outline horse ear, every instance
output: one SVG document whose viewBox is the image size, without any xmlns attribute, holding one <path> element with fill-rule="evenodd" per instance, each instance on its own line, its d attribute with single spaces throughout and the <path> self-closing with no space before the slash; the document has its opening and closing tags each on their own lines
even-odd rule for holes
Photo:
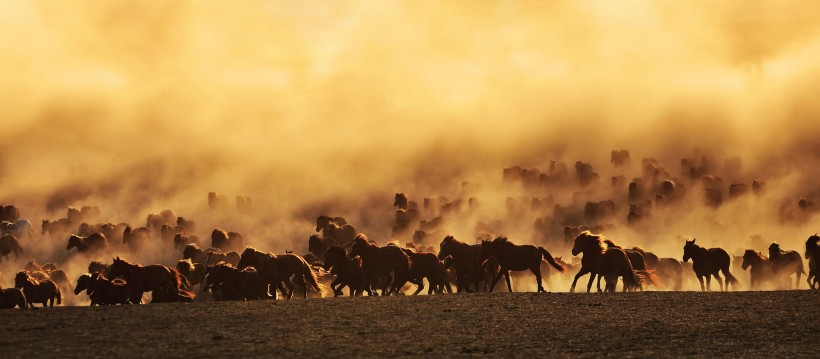
<svg viewBox="0 0 820 359">
<path fill-rule="evenodd" d="M 697 238 L 693 239 L 691 243 L 694 244 L 696 240 L 696 239 Z"/>
</svg>

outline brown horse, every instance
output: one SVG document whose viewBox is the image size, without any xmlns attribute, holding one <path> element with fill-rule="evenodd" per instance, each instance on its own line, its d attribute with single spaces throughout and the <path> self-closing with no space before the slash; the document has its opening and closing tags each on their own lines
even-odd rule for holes
<svg viewBox="0 0 820 359">
<path fill-rule="evenodd" d="M 210 248 L 204 251 L 205 258 L 203 264 L 206 266 L 214 265 L 220 262 L 225 262 L 237 266 L 240 260 L 240 254 L 233 251 L 224 253 L 217 248 Z"/>
<path fill-rule="evenodd" d="M 215 228 L 211 234 L 211 247 L 216 248 L 227 251 L 237 250 L 241 249 L 244 245 L 244 240 L 241 234 L 234 232 L 227 232 L 219 228 Z"/>
<path fill-rule="evenodd" d="M 77 279 L 77 283 L 74 291 L 75 295 L 79 295 L 84 289 L 91 300 L 90 306 L 99 305 L 131 304 L 130 297 L 130 292 L 125 281 L 119 279 L 109 280 L 99 273 L 93 273 L 89 274 L 83 274 Z"/>
<path fill-rule="evenodd" d="M 460 241 L 451 236 L 446 236 L 440 244 L 438 257 L 441 261 L 447 258 L 452 258 L 452 264 L 455 270 L 457 292 L 470 292 L 483 290 L 490 291 L 489 285 L 495 277 L 499 270 L 497 260 L 493 263 L 494 257 L 482 264 L 479 260 L 481 245 L 471 245 Z M 479 286 L 482 281 L 485 286 Z"/>
<path fill-rule="evenodd" d="M 315 273 L 307 262 L 300 256 L 290 253 L 279 255 L 274 255 L 270 253 L 259 251 L 251 247 L 247 247 L 241 254 L 238 268 L 243 269 L 249 267 L 253 267 L 260 271 L 260 274 L 273 289 L 278 288 L 290 300 L 292 297 L 295 286 L 291 278 L 295 278 L 303 288 L 308 285 L 320 294 L 322 290 Z M 304 298 L 308 297 L 307 291 L 305 291 Z M 274 290 L 274 299 L 276 299 L 276 295 Z"/>
<path fill-rule="evenodd" d="M 326 253 L 328 249 L 336 245 L 335 240 L 331 237 L 322 238 L 315 234 L 310 236 L 308 243 L 308 251 L 314 255 L 315 255 L 318 261 L 324 262 Z"/>
<path fill-rule="evenodd" d="M 17 288 L 0 288 L 0 309 L 12 309 L 18 307 L 23 310 L 25 310 L 27 306 L 27 301 L 23 291 Z"/>
<path fill-rule="evenodd" d="M 424 279 L 427 279 L 429 286 L 428 295 L 432 294 L 434 291 L 438 294 L 443 294 L 443 292 L 452 293 L 452 289 L 450 285 L 447 270 L 444 265 L 435 254 L 429 253 L 419 253 L 410 249 L 403 248 L 404 251 L 410 259 L 411 263 L 408 280 L 410 282 L 417 285 L 417 289 L 412 295 L 416 295 L 424 289 Z"/>
<path fill-rule="evenodd" d="M 15 288 L 22 289 L 29 306 L 33 308 L 35 303 L 41 303 L 44 307 L 48 306 L 53 308 L 56 299 L 57 304 L 62 304 L 62 295 L 56 284 L 52 281 L 47 279 L 43 280 L 39 280 L 29 276 L 26 272 L 22 271 L 17 273 L 15 280 Z"/>
<path fill-rule="evenodd" d="M 47 234 L 53 235 L 60 236 L 71 233 L 73 226 L 72 222 L 67 218 L 63 218 L 54 221 L 46 220 L 42 220 L 41 229 L 41 235 L 45 236 Z"/>
<path fill-rule="evenodd" d="M 550 265 L 560 272 L 565 271 L 565 267 L 556 262 L 551 254 L 544 248 L 531 245 L 516 245 L 511 242 L 505 237 L 501 236 L 491 241 L 482 241 L 479 256 L 479 262 L 483 263 L 491 257 L 496 258 L 500 266 L 500 270 L 494 279 L 489 290 L 491 292 L 503 274 L 506 281 L 509 293 L 513 291 L 512 289 L 509 271 L 518 271 L 529 270 L 534 274 L 538 288 L 538 292 L 546 292 L 543 286 L 540 266 L 542 259 L 546 260 Z"/>
<path fill-rule="evenodd" d="M 354 240 L 356 232 L 354 227 L 346 223 L 345 219 L 341 217 L 337 217 L 333 218 L 328 216 L 323 215 L 316 218 L 316 232 L 321 231 L 324 238 L 332 238 L 335 242 L 335 244 L 346 244 Z"/>
<path fill-rule="evenodd" d="M 131 226 L 126 226 L 123 231 L 123 244 L 127 245 L 132 251 L 138 251 L 142 249 L 147 241 L 150 239 L 150 230 L 146 227 L 141 227 L 133 230 Z"/>
<path fill-rule="evenodd" d="M 805 244 L 805 252 L 804 254 L 805 258 L 809 260 L 809 273 L 807 276 L 807 282 L 810 289 L 820 289 L 820 279 L 817 278 L 820 276 L 820 242 L 820 237 L 816 234 L 808 238 Z"/>
<path fill-rule="evenodd" d="M 23 250 L 18 241 L 13 235 L 8 234 L 0 236 L 0 259 L 4 258 L 13 253 L 15 255 L 15 259 L 19 258 L 20 255 L 24 254 Z"/>
<path fill-rule="evenodd" d="M 209 266 L 204 286 L 204 290 L 210 290 L 215 293 L 216 300 L 257 300 L 269 298 L 267 286 L 267 283 L 260 273 L 254 267 L 247 267 L 243 270 L 238 269 L 232 265 L 227 263 L 222 262 L 210 267 Z"/>
<path fill-rule="evenodd" d="M 194 263 L 189 259 L 178 260 L 176 267 L 179 272 L 185 277 L 192 286 L 195 285 L 200 284 L 200 290 L 202 290 L 204 285 L 202 284 L 205 278 L 207 268 L 204 264 L 200 263 Z"/>
<path fill-rule="evenodd" d="M 0 221 L 15 222 L 21 218 L 19 209 L 13 205 L 9 205 L 7 206 L 0 206 Z"/>
<path fill-rule="evenodd" d="M 665 257 L 663 258 L 658 258 L 658 263 L 653 267 L 649 267 L 654 269 L 656 274 L 657 274 L 665 284 L 671 281 L 672 285 L 672 290 L 678 291 L 682 289 L 683 281 L 683 266 L 677 259 Z"/>
<path fill-rule="evenodd" d="M 199 244 L 199 239 L 196 235 L 188 236 L 181 233 L 177 233 L 173 239 L 174 249 L 177 250 L 184 249 L 187 245 L 192 244 Z"/>
<path fill-rule="evenodd" d="M 769 258 L 773 265 L 774 274 L 779 277 L 784 277 L 785 281 L 793 272 L 796 276 L 795 283 L 795 289 L 799 288 L 800 279 L 802 274 L 805 274 L 803 262 L 799 255 L 796 251 L 785 251 L 780 248 L 779 244 L 775 242 L 770 245 L 769 250 Z M 788 287 L 792 287 L 790 281 Z"/>
<path fill-rule="evenodd" d="M 193 302 L 194 294 L 182 287 L 183 279 L 178 271 L 163 265 L 151 265 L 145 266 L 130 263 L 123 259 L 115 258 L 111 267 L 111 277 L 123 277 L 128 284 L 130 295 L 130 299 L 132 303 L 140 303 L 142 297 L 145 292 L 152 292 L 152 302 Z"/>
<path fill-rule="evenodd" d="M 345 286 L 349 287 L 349 296 L 361 296 L 363 292 L 367 291 L 369 295 L 373 295 L 370 291 L 365 272 L 362 266 L 362 261 L 360 257 L 348 258 L 345 250 L 342 247 L 334 246 L 327 249 L 325 256 L 324 269 L 330 272 L 337 277 L 330 285 L 331 289 L 334 293 L 334 296 L 342 295 L 342 290 Z"/>
<path fill-rule="evenodd" d="M 367 237 L 363 234 L 358 234 L 354 240 L 348 257 L 351 258 L 357 256 L 361 257 L 363 267 L 367 275 L 368 286 L 372 293 L 374 283 L 379 280 L 383 280 L 382 295 L 398 294 L 400 290 L 409 279 L 410 259 L 401 248 L 394 246 L 379 247 L 368 242 Z"/>
<path fill-rule="evenodd" d="M 596 276 L 598 276 L 597 287 L 601 293 L 600 283 L 601 277 L 607 278 L 606 291 L 614 292 L 618 276 L 623 277 L 625 291 L 636 288 L 641 288 L 645 277 L 634 270 L 625 252 L 621 248 L 607 246 L 602 235 L 597 235 L 585 229 L 575 239 L 572 254 L 576 256 L 583 253 L 580 271 L 576 274 L 569 292 L 574 292 L 578 279 L 589 272 L 591 276 L 587 288 L 588 293 Z"/>
<path fill-rule="evenodd" d="M 754 290 L 759 288 L 761 283 L 768 282 L 773 283 L 774 277 L 773 264 L 769 261 L 767 257 L 751 249 L 746 249 L 743 256 L 741 268 L 745 270 L 749 269 L 750 273 L 750 289 Z"/>
<path fill-rule="evenodd" d="M 91 261 L 88 267 L 88 272 L 91 273 L 100 273 L 107 277 L 110 277 L 111 265 L 103 263 L 96 261 Z"/>
<path fill-rule="evenodd" d="M 686 262 L 691 258 L 693 262 L 693 269 L 701 285 L 702 291 L 710 291 L 711 276 L 713 276 L 717 279 L 722 291 L 728 290 L 729 284 L 733 285 L 736 290 L 739 286 L 739 281 L 729 272 L 730 258 L 727 252 L 721 248 L 708 248 L 701 247 L 695 244 L 696 239 L 689 241 L 687 240 L 684 247 L 683 261 Z M 724 289 L 724 282 L 718 273 L 722 272 L 726 278 L 726 285 Z M 706 280 L 706 286 L 704 286 L 704 276 Z"/>
<path fill-rule="evenodd" d="M 76 247 L 78 253 L 89 254 L 94 254 L 107 249 L 109 245 L 107 240 L 103 234 L 99 233 L 94 233 L 86 237 L 82 237 L 75 235 L 71 235 L 68 239 L 68 244 L 65 250 L 70 250 Z"/>
</svg>

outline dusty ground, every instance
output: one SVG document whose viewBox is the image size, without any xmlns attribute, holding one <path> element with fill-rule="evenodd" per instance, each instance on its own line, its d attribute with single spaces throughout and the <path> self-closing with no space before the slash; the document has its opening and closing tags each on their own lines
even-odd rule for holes
<svg viewBox="0 0 820 359">
<path fill-rule="evenodd" d="M 638 356 L 819 357 L 816 332 L 820 325 L 818 310 L 820 295 L 815 291 L 718 293 L 670 292 L 619 293 L 615 295 L 558 293 L 554 294 L 506 293 L 408 297 L 315 299 L 272 302 L 246 302 L 141 305 L 103 308 L 71 307 L 22 311 L 18 310 L 0 311 L 0 320 L 3 324 L 0 345 L 4 357 L 123 356 L 127 357 L 238 356 L 331 356 L 449 356 L 472 355 L 553 357 L 558 356 Z"/>
</svg>

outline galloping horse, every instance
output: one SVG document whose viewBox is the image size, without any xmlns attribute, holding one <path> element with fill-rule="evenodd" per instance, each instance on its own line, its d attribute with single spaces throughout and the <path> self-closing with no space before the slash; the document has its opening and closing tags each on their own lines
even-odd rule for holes
<svg viewBox="0 0 820 359">
<path fill-rule="evenodd" d="M 816 234 L 808 238 L 805 244 L 805 252 L 804 254 L 805 258 L 809 260 L 809 273 L 807 277 L 807 282 L 812 289 L 820 289 L 820 279 L 817 278 L 820 276 L 820 242 L 820 237 Z"/>
<path fill-rule="evenodd" d="M 441 241 L 438 256 L 439 260 L 445 260 L 449 257 L 452 258 L 453 265 L 455 269 L 457 292 L 472 292 L 471 283 L 477 292 L 482 288 L 479 284 L 483 281 L 485 285 L 483 288 L 486 292 L 490 290 L 489 286 L 495 276 L 498 272 L 498 263 L 490 263 L 494 258 L 482 264 L 479 260 L 481 245 L 471 245 L 460 241 L 449 235 Z"/>
<path fill-rule="evenodd" d="M 242 269 L 249 267 L 253 267 L 259 270 L 261 275 L 274 290 L 274 299 L 276 299 L 275 288 L 279 288 L 282 293 L 291 300 L 295 286 L 291 279 L 292 277 L 298 280 L 300 285 L 303 287 L 310 285 L 316 292 L 321 293 L 321 287 L 315 274 L 308 263 L 300 256 L 290 253 L 279 255 L 275 255 L 257 250 L 251 247 L 247 247 L 240 256 L 240 260 L 237 268 Z M 304 294 L 304 298 L 308 298 L 307 289 Z"/>
<path fill-rule="evenodd" d="M 16 274 L 15 281 L 15 288 L 22 289 L 29 306 L 33 308 L 35 303 L 41 303 L 44 307 L 48 306 L 53 307 L 56 299 L 57 304 L 62 304 L 62 295 L 59 289 L 55 283 L 49 279 L 39 280 L 29 276 L 24 270 Z"/>
<path fill-rule="evenodd" d="M 714 276 L 718 281 L 722 291 L 728 290 L 729 284 L 733 285 L 736 290 L 739 286 L 739 281 L 729 272 L 730 258 L 727 252 L 721 248 L 708 248 L 701 247 L 695 244 L 696 239 L 689 241 L 687 240 L 684 247 L 683 261 L 686 262 L 691 258 L 693 262 L 693 269 L 701 285 L 702 291 L 710 291 L 711 277 Z M 726 285 L 724 289 L 724 283 L 719 274 L 721 271 L 726 277 Z M 706 284 L 704 287 L 704 276 L 706 280 Z"/>
<path fill-rule="evenodd" d="M 542 258 L 555 268 L 560 272 L 565 271 L 565 267 L 555 261 L 553 256 L 544 248 L 531 245 L 516 245 L 509 241 L 506 237 L 501 236 L 491 241 L 482 241 L 479 256 L 479 262 L 484 262 L 491 257 L 496 258 L 500 266 L 500 270 L 490 286 L 490 293 L 503 274 L 505 278 L 509 292 L 513 292 L 512 288 L 509 271 L 518 271 L 529 270 L 534 274 L 538 288 L 538 292 L 546 292 L 543 286 L 540 267 Z"/>
<path fill-rule="evenodd" d="M 799 255 L 796 251 L 785 251 L 780 248 L 779 244 L 775 242 L 770 245 L 769 250 L 769 259 L 773 265 L 774 274 L 779 277 L 785 277 L 784 279 L 788 280 L 788 278 L 793 272 L 796 276 L 795 283 L 795 289 L 799 288 L 800 279 L 802 274 L 805 274 L 803 263 Z M 790 288 L 791 285 L 790 280 L 788 287 Z"/>
<path fill-rule="evenodd" d="M 341 217 L 331 217 L 323 215 L 316 218 L 316 232 L 321 231 L 324 238 L 332 238 L 335 242 L 335 244 L 344 245 L 354 240 L 356 236 L 356 232 L 354 227 L 346 223 L 345 219 Z"/>
<path fill-rule="evenodd" d="M 142 296 L 146 292 L 152 292 L 152 302 L 193 302 L 194 294 L 182 287 L 182 278 L 179 272 L 173 269 L 163 265 L 152 265 L 144 266 L 137 264 L 132 264 L 118 257 L 114 258 L 110 273 L 110 277 L 123 277 L 128 284 L 130 295 L 130 299 L 132 303 L 141 303 Z"/>
<path fill-rule="evenodd" d="M 580 271 L 576 274 L 569 292 L 574 292 L 577 280 L 587 273 L 591 274 L 586 291 L 590 292 L 593 280 L 598 276 L 597 287 L 601 293 L 600 282 L 602 277 L 607 278 L 606 291 L 614 292 L 618 276 L 622 276 L 624 283 L 624 291 L 642 287 L 644 277 L 652 281 L 652 275 L 644 275 L 634 270 L 625 252 L 618 246 L 607 246 L 602 235 L 596 235 L 586 229 L 576 236 L 572 250 L 572 254 L 576 256 L 583 253 Z"/>
<path fill-rule="evenodd" d="M 396 246 L 391 246 L 379 247 L 369 243 L 367 237 L 363 234 L 358 234 L 354 240 L 349 255 L 350 258 L 357 256 L 361 257 L 363 267 L 367 275 L 368 286 L 372 290 L 372 286 L 378 279 L 384 279 L 381 295 L 397 294 L 409 278 L 410 262 L 409 258 L 402 249 Z"/>
</svg>

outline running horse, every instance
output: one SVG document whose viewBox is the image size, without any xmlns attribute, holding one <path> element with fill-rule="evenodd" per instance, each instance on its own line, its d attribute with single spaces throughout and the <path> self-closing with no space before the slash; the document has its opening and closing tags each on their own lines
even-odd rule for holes
<svg viewBox="0 0 820 359">
<path fill-rule="evenodd" d="M 505 278 L 509 292 L 513 292 L 510 277 L 509 271 L 519 271 L 530 270 L 535 277 L 538 288 L 538 292 L 546 292 L 543 286 L 540 266 L 543 258 L 560 272 L 564 272 L 566 268 L 555 261 L 553 256 L 544 248 L 531 245 L 516 245 L 511 242 L 505 236 L 501 236 L 491 241 L 482 241 L 479 254 L 479 262 L 484 263 L 491 257 L 496 258 L 500 266 L 500 270 L 491 284 L 489 291 L 491 292 L 502 276 Z"/>
<path fill-rule="evenodd" d="M 728 290 L 730 284 L 737 289 L 740 285 L 738 281 L 729 271 L 730 257 L 726 251 L 721 248 L 705 248 L 695 244 L 696 239 L 689 241 L 687 240 L 684 247 L 683 261 L 687 262 L 692 258 L 693 265 L 693 269 L 701 285 L 702 291 L 710 291 L 711 277 L 713 276 L 717 279 L 722 291 Z M 726 278 L 726 286 L 720 275 L 722 271 Z M 704 277 L 707 281 L 704 287 Z"/>
<path fill-rule="evenodd" d="M 130 301 L 133 303 L 141 303 L 142 296 L 146 292 L 152 292 L 152 302 L 192 302 L 195 296 L 193 293 L 182 287 L 183 278 L 180 273 L 176 270 L 163 265 L 150 265 L 144 266 L 137 264 L 133 264 L 118 257 L 113 260 L 110 272 L 110 277 L 114 278 L 119 277 L 123 277 L 128 284 Z"/>
</svg>

